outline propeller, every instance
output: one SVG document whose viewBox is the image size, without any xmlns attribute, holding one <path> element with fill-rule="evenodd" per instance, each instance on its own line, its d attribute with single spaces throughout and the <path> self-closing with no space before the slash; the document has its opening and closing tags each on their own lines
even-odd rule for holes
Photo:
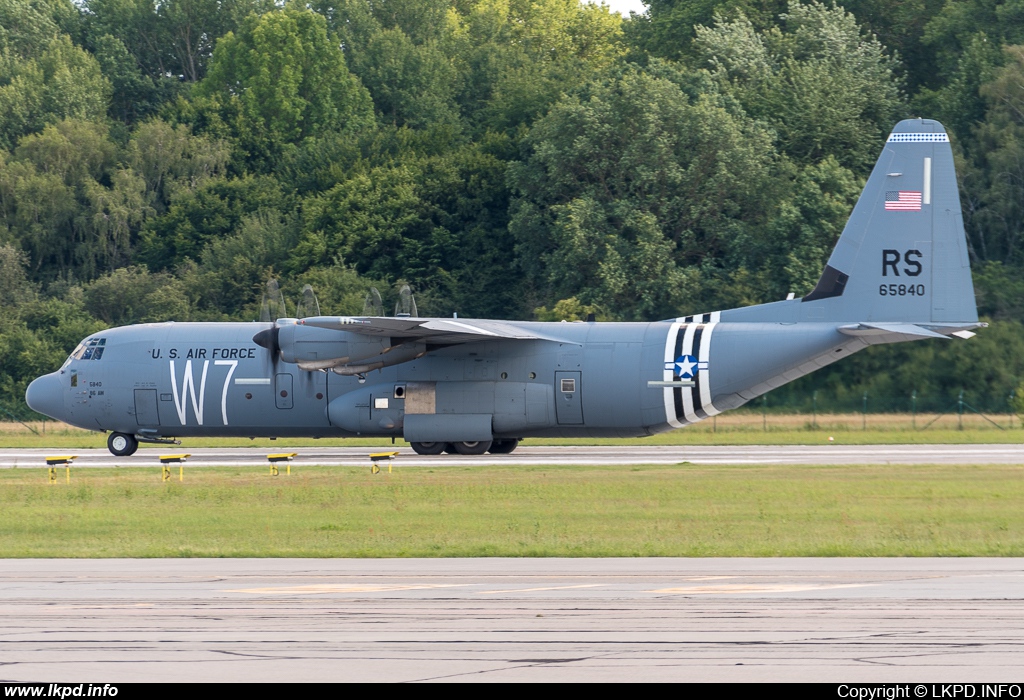
<svg viewBox="0 0 1024 700">
<path fill-rule="evenodd" d="M 272 361 L 275 365 L 280 352 L 279 338 L 280 328 L 277 321 L 287 316 L 287 311 L 283 294 L 276 279 L 270 279 L 267 283 L 262 299 L 260 318 L 261 323 L 274 323 L 272 327 L 259 332 L 253 336 L 253 342 L 269 351 Z"/>
<path fill-rule="evenodd" d="M 267 289 L 263 296 L 262 301 L 260 319 L 261 322 L 275 322 L 278 318 L 283 318 L 288 316 L 283 294 L 276 279 L 272 279 L 267 282 Z"/>
<path fill-rule="evenodd" d="M 363 316 L 381 317 L 384 315 L 383 308 L 383 303 L 380 294 L 376 287 L 371 287 L 365 299 L 364 303 Z"/>
<path fill-rule="evenodd" d="M 402 286 L 399 292 L 399 299 L 396 305 L 394 317 L 418 317 L 417 307 L 410 288 L 407 284 Z"/>
<path fill-rule="evenodd" d="M 319 304 L 317 298 L 311 285 L 307 284 L 302 288 L 302 297 L 297 306 L 296 313 L 296 318 L 301 318 L 312 317 L 321 315 Z"/>
</svg>

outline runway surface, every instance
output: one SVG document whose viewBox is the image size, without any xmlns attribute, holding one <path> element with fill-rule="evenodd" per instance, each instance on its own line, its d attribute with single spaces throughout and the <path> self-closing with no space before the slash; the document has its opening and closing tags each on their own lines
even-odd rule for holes
<svg viewBox="0 0 1024 700">
<path fill-rule="evenodd" d="M 1024 661 L 1024 559 L 511 559 L 361 560 L 206 560 L 6 560 L 0 570 L 0 681 L 94 682 L 165 681 L 637 681 L 1020 682 Z"/>
<path fill-rule="evenodd" d="M 189 466 L 266 466 L 269 452 L 298 452 L 293 465 L 368 466 L 370 452 L 397 449 L 400 453 L 393 465 L 397 467 L 508 465 L 552 465 L 701 464 L 1024 464 L 1024 446 L 1016 444 L 952 445 L 694 446 L 521 446 L 512 455 L 461 456 L 457 455 L 419 456 L 407 447 L 313 447 L 270 449 L 262 448 L 189 448 L 185 445 L 141 449 L 131 457 L 114 457 L 105 449 L 0 449 L 0 468 L 44 467 L 48 455 L 77 455 L 76 467 L 152 466 L 159 464 L 159 454 L 190 453 Z"/>
</svg>

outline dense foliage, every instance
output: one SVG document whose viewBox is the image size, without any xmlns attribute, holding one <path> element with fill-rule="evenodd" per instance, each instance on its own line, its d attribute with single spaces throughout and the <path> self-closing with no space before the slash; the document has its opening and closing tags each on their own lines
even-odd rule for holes
<svg viewBox="0 0 1024 700">
<path fill-rule="evenodd" d="M 360 313 L 367 288 L 413 284 L 422 314 L 551 319 L 593 311 L 604 319 L 649 320 L 779 299 L 811 290 L 892 124 L 915 113 L 942 120 L 953 135 L 980 309 L 994 325 L 971 342 L 874 349 L 776 394 L 776 400 L 799 404 L 815 389 L 837 401 L 859 402 L 863 396 L 933 397 L 937 406 L 964 388 L 979 407 L 1001 409 L 1024 375 L 1024 23 L 1017 0 L 848 0 L 843 7 L 808 0 L 650 0 L 647 15 L 622 18 L 604 6 L 561 0 L 0 0 L 0 405 L 16 411 L 28 379 L 53 368 L 83 335 L 103 326 L 163 319 L 255 319 L 267 279 L 278 278 L 293 305 L 303 284 L 313 284 L 326 313 Z"/>
</svg>

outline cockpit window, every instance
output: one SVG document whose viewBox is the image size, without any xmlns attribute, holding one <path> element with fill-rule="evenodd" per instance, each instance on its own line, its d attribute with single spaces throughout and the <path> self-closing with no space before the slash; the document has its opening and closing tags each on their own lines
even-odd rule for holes
<svg viewBox="0 0 1024 700">
<path fill-rule="evenodd" d="M 90 338 L 83 342 L 72 352 L 65 365 L 73 359 L 80 360 L 97 360 L 101 359 L 105 348 L 105 338 Z"/>
</svg>

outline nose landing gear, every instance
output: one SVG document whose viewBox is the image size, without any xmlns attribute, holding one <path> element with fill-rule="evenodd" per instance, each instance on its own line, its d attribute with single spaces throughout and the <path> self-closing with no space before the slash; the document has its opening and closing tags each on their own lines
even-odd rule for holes
<svg viewBox="0 0 1024 700">
<path fill-rule="evenodd" d="M 108 449 L 114 456 L 129 456 L 135 453 L 138 448 L 138 439 L 133 435 L 116 432 L 112 432 L 108 437 L 107 443 Z"/>
</svg>

